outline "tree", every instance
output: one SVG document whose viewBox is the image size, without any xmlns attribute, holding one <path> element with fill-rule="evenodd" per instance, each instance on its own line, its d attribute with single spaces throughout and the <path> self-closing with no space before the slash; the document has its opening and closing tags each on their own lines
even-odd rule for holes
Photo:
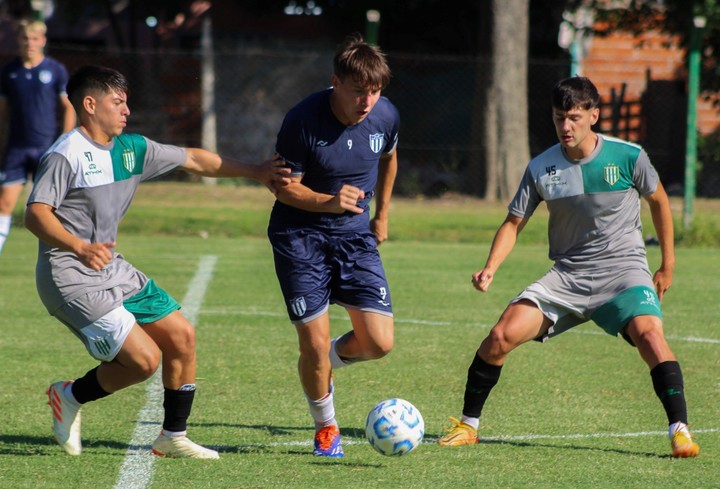
<svg viewBox="0 0 720 489">
<path fill-rule="evenodd" d="M 530 156 L 528 137 L 528 101 L 527 96 L 529 0 L 490 0 L 490 54 L 488 61 L 490 68 L 487 74 L 479 69 L 476 78 L 477 93 L 475 114 L 476 120 L 474 132 L 475 139 L 483 143 L 486 173 L 485 200 L 493 202 L 497 200 L 507 201 L 513 196 Z"/>
</svg>

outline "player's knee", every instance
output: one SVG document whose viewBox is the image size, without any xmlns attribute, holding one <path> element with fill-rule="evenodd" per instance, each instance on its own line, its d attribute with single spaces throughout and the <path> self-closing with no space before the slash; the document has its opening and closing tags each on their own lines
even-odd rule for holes
<svg viewBox="0 0 720 489">
<path fill-rule="evenodd" d="M 195 329 L 188 323 L 179 328 L 174 329 L 170 338 L 170 347 L 172 348 L 172 352 L 167 352 L 177 356 L 193 355 L 196 348 L 196 340 Z"/>
<path fill-rule="evenodd" d="M 481 346 L 484 351 L 492 357 L 497 357 L 504 356 L 511 352 L 515 348 L 515 344 L 505 333 L 503 328 L 496 327 L 491 330 Z"/>
<path fill-rule="evenodd" d="M 379 359 L 385 356 L 391 352 L 394 346 L 394 342 L 392 338 L 388 338 L 380 342 L 375 342 L 367 348 L 365 354 L 368 360 L 372 360 Z"/>
<path fill-rule="evenodd" d="M 161 356 L 159 350 L 155 349 L 155 350 L 145 352 L 143 355 L 136 359 L 132 369 L 140 382 L 148 379 L 156 372 L 160 365 Z"/>
<path fill-rule="evenodd" d="M 642 348 L 643 346 L 654 347 L 662 346 L 666 345 L 666 341 L 661 323 L 658 319 L 657 321 L 650 321 L 640 324 L 632 324 L 628 326 L 627 331 L 635 344 L 638 348 Z"/>
</svg>

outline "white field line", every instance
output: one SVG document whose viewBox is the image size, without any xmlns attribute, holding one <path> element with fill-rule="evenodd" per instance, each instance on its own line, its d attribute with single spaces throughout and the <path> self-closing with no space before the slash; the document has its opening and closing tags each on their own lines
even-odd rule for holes
<svg viewBox="0 0 720 489">
<path fill-rule="evenodd" d="M 576 434 L 536 434 L 514 435 L 488 436 L 480 436 L 480 442 L 505 442 L 538 440 L 592 439 L 617 438 L 656 437 L 667 437 L 669 432 L 665 431 L 652 431 L 620 433 L 598 433 Z M 254 444 L 242 445 L 238 448 L 275 447 L 283 447 L 308 446 L 312 445 L 312 440 L 299 440 L 264 444 Z M 342 441 L 342 445 L 360 445 L 368 442 L 363 438 L 352 438 L 343 436 Z M 720 433 L 720 428 L 711 428 L 707 429 L 692 429 L 692 434 L 715 433 Z M 435 444 L 438 437 L 425 437 L 422 444 Z"/>
<path fill-rule="evenodd" d="M 134 433 L 129 445 L 115 488 L 120 489 L 144 489 L 150 486 L 156 456 L 151 455 L 149 451 L 151 445 L 159 432 L 164 413 L 162 408 L 163 398 L 162 371 L 160 367 L 147 383 L 146 392 L 147 398 L 146 403 L 139 413 Z M 217 261 L 217 257 L 212 255 L 201 256 L 196 274 L 188 286 L 187 292 L 182 302 L 182 313 L 192 324 L 196 324 L 198 314 L 214 271 Z"/>
<path fill-rule="evenodd" d="M 204 309 L 203 313 L 207 315 L 216 315 L 220 316 L 227 315 L 255 316 L 270 317 L 287 318 L 287 315 L 283 312 L 270 311 L 251 308 L 231 307 L 219 308 L 212 308 Z M 433 321 L 408 318 L 395 318 L 395 322 L 399 324 L 413 324 L 433 326 L 464 326 L 468 325 L 486 329 L 492 328 L 492 324 L 486 324 L 454 323 L 450 321 Z M 679 341 L 709 344 L 720 344 L 720 339 L 691 336 L 666 335 L 666 339 L 673 341 Z M 576 334 L 593 335 L 602 336 L 608 334 L 598 329 L 594 330 L 573 329 L 568 332 Z M 331 313 L 332 320 L 350 321 L 348 317 L 343 315 L 335 315 Z"/>
</svg>

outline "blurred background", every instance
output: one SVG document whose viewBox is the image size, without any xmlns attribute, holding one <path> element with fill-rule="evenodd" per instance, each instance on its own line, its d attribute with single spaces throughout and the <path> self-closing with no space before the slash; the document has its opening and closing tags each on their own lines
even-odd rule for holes
<svg viewBox="0 0 720 489">
<path fill-rule="evenodd" d="M 386 51 L 394 79 L 383 93 L 398 107 L 401 115 L 399 154 L 400 168 L 395 191 L 397 195 L 434 197 L 453 192 L 492 199 L 507 196 L 502 177 L 496 181 L 497 146 L 516 149 L 505 163 L 523 170 L 528 159 L 557 142 L 551 119 L 550 90 L 559 79 L 580 73 L 596 82 L 603 100 L 598 131 L 644 145 L 670 194 L 682 195 L 686 186 L 688 160 L 693 172 L 693 193 L 706 197 L 720 197 L 720 113 L 718 104 L 717 37 L 718 8 L 715 1 L 409 0 L 236 0 L 210 1 L 174 0 L 0 0 L 0 63 L 17 56 L 16 23 L 19 18 L 39 18 L 48 24 L 47 54 L 65 63 L 70 72 L 87 63 L 108 65 L 123 72 L 130 81 L 129 103 L 132 113 L 128 129 L 160 142 L 208 148 L 246 160 L 259 161 L 272 155 L 275 137 L 286 111 L 308 94 L 329 86 L 334 51 L 345 35 L 357 31 Z M 501 115 L 498 134 L 488 132 L 488 115 L 494 109 Z M 508 178 L 507 187 L 513 189 L 519 177 L 516 169 Z M 693 52 L 698 72 L 693 82 Z"/>
</svg>

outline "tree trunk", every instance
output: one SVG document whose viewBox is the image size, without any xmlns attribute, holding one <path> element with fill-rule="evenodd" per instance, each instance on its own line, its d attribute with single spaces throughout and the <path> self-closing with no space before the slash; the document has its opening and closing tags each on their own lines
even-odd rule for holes
<svg viewBox="0 0 720 489">
<path fill-rule="evenodd" d="M 484 84 L 485 90 L 485 107 L 482 128 L 486 175 L 485 199 L 492 202 L 497 200 L 508 201 L 514 194 L 530 157 L 528 129 L 528 89 L 527 84 L 529 0 L 491 0 L 491 51 L 489 76 Z"/>
</svg>

